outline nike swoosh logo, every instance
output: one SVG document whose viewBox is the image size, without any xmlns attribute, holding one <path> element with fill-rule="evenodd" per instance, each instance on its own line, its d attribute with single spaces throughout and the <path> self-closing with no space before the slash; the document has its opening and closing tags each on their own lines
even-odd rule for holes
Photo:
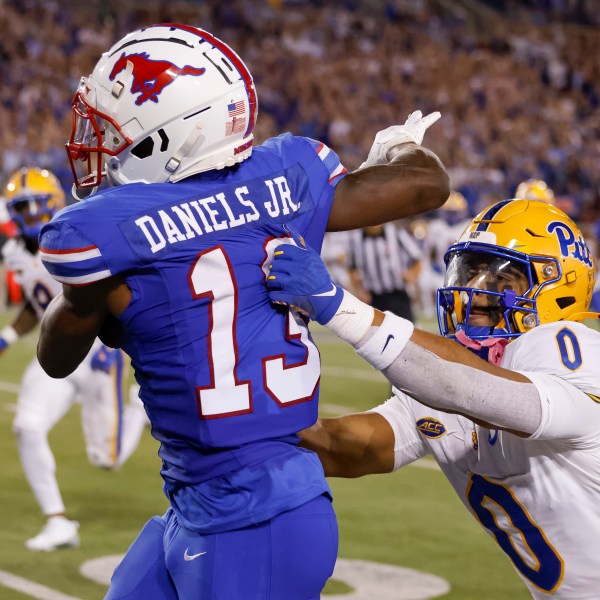
<svg viewBox="0 0 600 600">
<path fill-rule="evenodd" d="M 195 559 L 203 555 L 207 553 L 205 552 L 201 552 L 196 554 L 190 555 L 188 554 L 188 550 L 187 547 L 184 553 L 184 560 L 186 561 L 190 561 Z"/>
<path fill-rule="evenodd" d="M 389 334 L 387 338 L 383 348 L 380 354 L 382 354 L 385 350 L 387 346 L 391 339 L 394 339 L 394 335 L 393 334 Z"/>
<path fill-rule="evenodd" d="M 334 296 L 337 292 L 337 287 L 336 285 L 332 283 L 332 287 L 329 291 L 317 294 L 313 294 L 313 296 L 318 297 L 327 296 L 325 297 Z"/>
</svg>

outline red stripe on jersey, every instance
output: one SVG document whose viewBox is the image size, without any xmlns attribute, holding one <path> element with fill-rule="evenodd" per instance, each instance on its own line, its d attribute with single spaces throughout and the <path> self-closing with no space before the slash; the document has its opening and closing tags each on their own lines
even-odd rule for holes
<svg viewBox="0 0 600 600">
<path fill-rule="evenodd" d="M 346 168 L 343 168 L 340 172 L 333 175 L 332 176 L 328 181 L 328 183 L 330 183 L 335 179 L 340 176 L 348 172 Z"/>
<path fill-rule="evenodd" d="M 97 249 L 97 245 L 87 246 L 87 247 L 71 249 L 67 250 L 52 250 L 41 247 L 39 249 L 40 252 L 47 254 L 72 254 L 85 252 Z"/>
</svg>

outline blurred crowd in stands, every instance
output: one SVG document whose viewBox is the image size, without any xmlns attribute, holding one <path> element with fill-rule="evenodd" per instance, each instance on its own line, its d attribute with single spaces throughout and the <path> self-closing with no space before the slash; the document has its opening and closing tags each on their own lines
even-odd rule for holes
<svg viewBox="0 0 600 600">
<path fill-rule="evenodd" d="M 126 33 L 146 23 L 185 22 L 205 28 L 228 42 L 245 59 L 255 78 L 259 100 L 258 141 L 285 131 L 316 138 L 335 148 L 347 168 L 354 169 L 365 159 L 376 132 L 394 123 L 401 123 L 412 110 L 441 111 L 442 119 L 427 132 L 425 143 L 440 156 L 450 173 L 452 187 L 465 197 L 469 217 L 494 201 L 512 196 L 518 184 L 529 177 L 543 180 L 555 191 L 555 203 L 582 223 L 590 236 L 594 231 L 600 208 L 600 13 L 597 0 L 464 0 L 453 2 L 446 0 L 171 0 L 89 0 L 83 4 L 61 0 L 4 0 L 0 5 L 0 176 L 3 180 L 24 164 L 50 168 L 68 188 L 72 179 L 63 148 L 71 127 L 70 105 L 80 74 L 90 72 L 100 54 Z"/>
</svg>

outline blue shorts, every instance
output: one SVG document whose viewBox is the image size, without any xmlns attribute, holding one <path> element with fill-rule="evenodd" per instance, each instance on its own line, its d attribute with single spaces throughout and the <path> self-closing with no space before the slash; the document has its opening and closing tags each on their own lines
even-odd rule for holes
<svg viewBox="0 0 600 600">
<path fill-rule="evenodd" d="M 232 531 L 212 534 L 200 534 L 181 527 L 171 509 L 162 517 L 153 517 L 145 526 L 113 574 L 111 586 L 104 600 L 318 600 L 322 589 L 333 572 L 338 549 L 338 532 L 335 514 L 329 497 L 322 495 L 295 509 L 288 511 L 258 525 Z"/>
</svg>

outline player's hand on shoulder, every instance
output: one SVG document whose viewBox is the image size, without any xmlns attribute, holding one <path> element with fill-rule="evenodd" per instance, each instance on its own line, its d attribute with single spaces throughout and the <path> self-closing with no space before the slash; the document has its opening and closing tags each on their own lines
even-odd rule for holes
<svg viewBox="0 0 600 600">
<path fill-rule="evenodd" d="M 91 360 L 91 366 L 92 370 L 101 371 L 109 373 L 113 366 L 121 364 L 123 360 L 121 351 L 117 349 L 112 349 L 102 343 L 102 346 L 93 353 Z"/>
<path fill-rule="evenodd" d="M 285 305 L 297 310 L 322 324 L 326 323 L 333 317 L 343 298 L 344 290 L 333 282 L 320 256 L 311 248 L 285 244 L 281 244 L 275 251 L 266 283 L 271 301 L 276 304 Z"/>
<path fill-rule="evenodd" d="M 441 113 L 436 111 L 423 117 L 422 112 L 418 110 L 410 114 L 403 125 L 393 125 L 377 133 L 374 142 L 366 160 L 360 167 L 363 168 L 377 165 L 388 164 L 393 157 L 392 149 L 402 144 L 410 142 L 420 145 L 422 143 L 426 130 L 441 117 Z"/>
</svg>

